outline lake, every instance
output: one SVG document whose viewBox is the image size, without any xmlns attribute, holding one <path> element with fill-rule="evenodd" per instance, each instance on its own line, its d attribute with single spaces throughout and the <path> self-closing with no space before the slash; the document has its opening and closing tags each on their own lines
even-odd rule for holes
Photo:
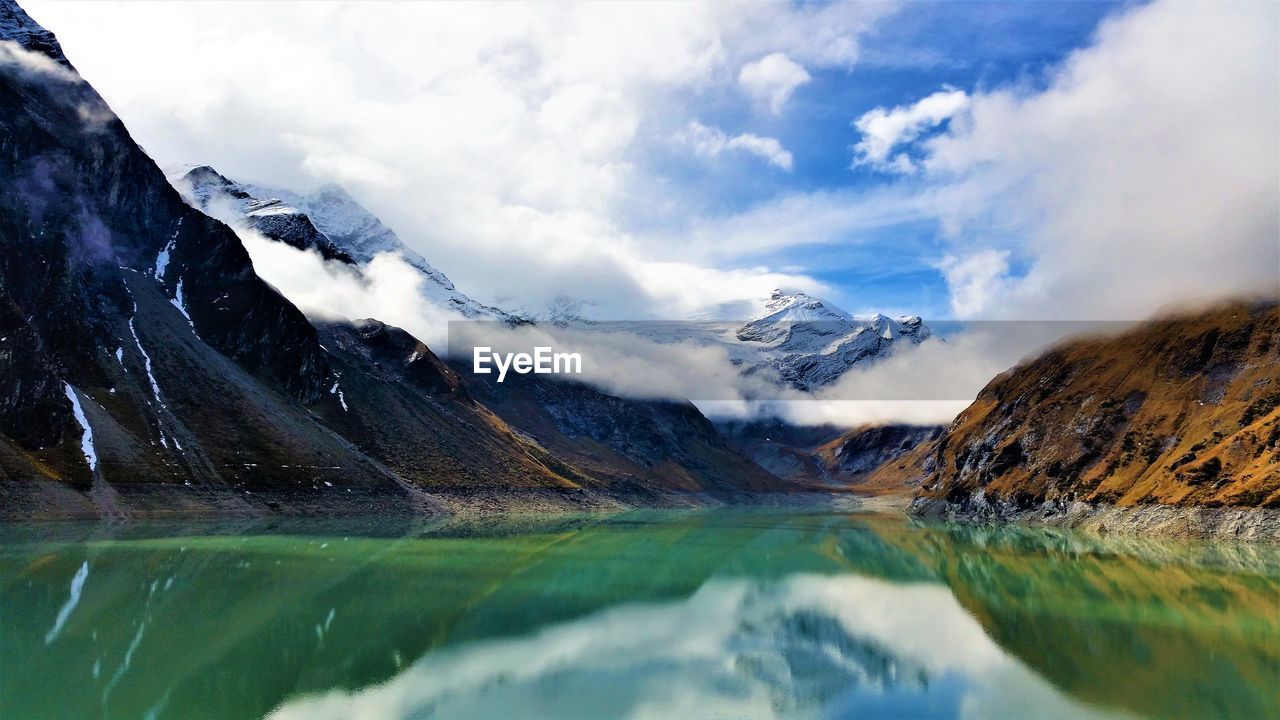
<svg viewBox="0 0 1280 720">
<path fill-rule="evenodd" d="M 928 524 L 872 513 L 718 510 L 543 518 L 314 520 L 168 523 L 23 523 L 0 525 L 0 718 L 325 718 L 1184 717 L 1280 718 L 1280 547 L 1084 536 L 1063 531 Z"/>
</svg>

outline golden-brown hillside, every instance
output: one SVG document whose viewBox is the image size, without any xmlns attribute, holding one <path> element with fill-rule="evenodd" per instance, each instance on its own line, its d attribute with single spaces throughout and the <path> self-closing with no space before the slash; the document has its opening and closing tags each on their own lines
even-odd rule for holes
<svg viewBox="0 0 1280 720">
<path fill-rule="evenodd" d="M 1025 509 L 1046 501 L 1088 501 L 1128 506 L 1151 503 L 1178 505 L 1280 507 L 1280 304 L 1269 302 L 1234 303 L 1193 315 L 1157 320 L 1115 336 L 1086 338 L 1068 342 L 993 379 L 941 438 L 877 472 L 872 480 L 888 489 L 919 478 L 921 496 L 964 505 L 977 498 Z"/>
</svg>

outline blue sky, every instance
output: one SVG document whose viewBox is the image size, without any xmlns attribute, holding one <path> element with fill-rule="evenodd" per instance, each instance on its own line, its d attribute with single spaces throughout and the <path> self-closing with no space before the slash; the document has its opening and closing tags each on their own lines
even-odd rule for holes
<svg viewBox="0 0 1280 720">
<path fill-rule="evenodd" d="M 812 81 L 796 89 L 783 115 L 775 115 L 728 90 L 696 98 L 700 121 L 730 133 L 748 132 L 777 138 L 795 156 L 792 172 L 763 166 L 757 159 L 739 154 L 710 164 L 677 149 L 651 157 L 658 172 L 671 177 L 674 183 L 691 186 L 705 215 L 734 214 L 770 198 L 790 193 L 829 190 L 870 191 L 887 186 L 909 184 L 915 181 L 868 167 L 852 167 L 852 148 L 860 138 L 851 121 L 874 108 L 908 105 L 946 86 L 969 91 L 1007 87 L 1043 89 L 1047 75 L 1072 51 L 1089 44 L 1099 21 L 1133 3 L 1082 2 L 998 3 L 917 2 L 905 4 L 861 39 L 859 60 L 854 67 L 813 70 Z M 847 245 L 820 245 L 743 257 L 743 263 L 804 267 L 805 273 L 837 289 L 850 310 L 912 312 L 935 318 L 949 315 L 947 283 L 933 264 L 946 253 L 934 219 L 922 219 L 868 232 Z M 945 122 L 930 133 L 946 129 Z"/>
</svg>

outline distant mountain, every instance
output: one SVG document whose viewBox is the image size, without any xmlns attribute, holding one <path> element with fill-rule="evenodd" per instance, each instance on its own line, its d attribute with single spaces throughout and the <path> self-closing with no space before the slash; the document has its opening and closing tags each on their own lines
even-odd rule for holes
<svg viewBox="0 0 1280 720">
<path fill-rule="evenodd" d="M 738 329 L 735 338 L 745 346 L 756 350 L 761 358 L 754 362 L 747 361 L 746 372 L 758 372 L 762 367 L 775 371 L 784 382 L 800 390 L 813 390 L 833 383 L 853 366 L 883 358 L 901 343 L 918 344 L 932 337 L 932 330 L 917 316 L 890 318 L 880 314 L 860 316 L 851 315 L 819 299 L 803 293 L 785 293 L 776 289 L 765 305 L 765 310 Z"/>
<path fill-rule="evenodd" d="M 267 237 L 301 249 L 314 249 L 327 259 L 341 261 L 358 268 L 382 252 L 399 255 L 423 274 L 422 293 L 435 305 L 477 320 L 499 320 L 511 323 L 529 322 L 610 331 L 626 330 L 658 342 L 693 341 L 723 347 L 742 373 L 768 376 L 791 388 L 811 392 L 833 383 L 851 368 L 884 358 L 896 347 L 919 344 L 934 335 L 919 316 L 852 315 L 810 294 L 775 291 L 763 304 L 763 310 L 744 324 L 716 322 L 596 322 L 588 318 L 587 303 L 562 294 L 542 312 L 510 312 L 477 302 L 456 288 L 448 278 L 405 244 L 388 228 L 335 184 L 324 185 L 311 195 L 230 180 L 209 166 L 195 166 L 169 178 L 194 207 L 229 224 L 248 226 Z"/>
<path fill-rule="evenodd" d="M 785 488 L 724 443 L 691 406 L 643 422 L 673 422 L 645 446 L 655 467 L 629 480 L 606 457 L 583 469 L 491 411 L 424 345 L 406 333 L 376 321 L 315 325 L 257 275 L 236 232 L 185 202 L 94 90 L 71 67 L 54 39 L 10 0 L 0 0 L 0 223 L 0 516 L 127 516 L 132 514 L 393 512 L 437 510 L 455 502 L 625 503 L 691 489 L 722 497 L 749 487 Z M 250 225 L 343 262 L 361 262 L 371 247 L 291 206 L 232 187 L 228 199 Z M 743 470 L 743 483 L 708 471 L 715 466 Z M 628 401 L 597 395 L 591 402 L 628 408 Z M 387 234 L 364 222 L 362 230 L 389 243 Z M 601 446 L 631 442 L 627 437 L 608 436 Z M 225 188 L 214 172 L 202 178 Z"/>
<path fill-rule="evenodd" d="M 860 491 L 865 480 L 880 467 L 905 456 L 920 445 L 936 438 L 942 431 L 942 427 L 893 424 L 861 426 L 851 429 L 829 425 L 797 426 L 778 419 L 718 420 L 716 427 L 760 466 L 783 479 L 813 487 L 835 487 Z"/>
<path fill-rule="evenodd" d="M 747 321 L 647 321 L 595 323 L 601 329 L 629 332 L 659 343 L 691 342 L 723 350 L 742 375 L 760 377 L 803 392 L 812 392 L 832 384 L 852 368 L 881 360 L 900 348 L 911 348 L 934 337 L 932 329 L 918 316 L 851 315 L 826 301 L 800 292 L 791 293 L 775 290 L 763 303 L 763 310 Z"/>
<path fill-rule="evenodd" d="M 269 238 L 302 249 L 314 249 L 327 259 L 340 261 L 356 267 L 369 263 L 380 253 L 396 254 L 424 276 L 420 292 L 435 305 L 471 319 L 517 322 L 521 319 L 501 309 L 480 303 L 459 291 L 445 274 L 432 266 L 422 256 L 405 245 L 393 231 L 336 185 L 327 184 L 308 194 L 233 181 L 208 166 L 195 166 L 173 176 L 169 179 L 194 207 L 228 224 L 247 226 Z"/>
<path fill-rule="evenodd" d="M 1280 508 L 1280 303 L 1234 303 L 1200 313 L 1154 321 L 1118 335 L 1073 340 L 995 378 L 939 439 L 876 474 L 919 483 L 918 509 L 1001 516 L 1025 512 L 1069 512 L 1075 503 L 1137 507 L 1156 504 L 1192 507 Z"/>
</svg>

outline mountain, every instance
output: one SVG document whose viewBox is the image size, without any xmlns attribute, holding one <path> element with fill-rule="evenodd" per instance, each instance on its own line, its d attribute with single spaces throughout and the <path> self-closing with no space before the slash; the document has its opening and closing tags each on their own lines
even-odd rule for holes
<svg viewBox="0 0 1280 720">
<path fill-rule="evenodd" d="M 1272 302 L 1235 302 L 1198 313 L 1153 321 L 1118 335 L 1073 340 L 995 378 L 937 440 L 898 466 L 883 468 L 879 475 L 920 480 L 917 510 L 969 515 L 1011 516 L 1021 512 L 1067 513 L 1081 505 L 1135 507 L 1159 505 L 1204 508 L 1280 508 L 1280 303 Z"/>
<path fill-rule="evenodd" d="M 625 503 L 636 495 L 595 466 L 583 471 L 490 411 L 427 347 L 403 331 L 375 321 L 315 325 L 258 276 L 235 231 L 184 202 L 103 101 L 64 58 L 57 41 L 10 0 L 0 0 L 0 175 L 0 371 L 0 516 L 37 516 L 220 513 L 300 513 L 433 511 L 458 503 L 497 502 L 516 497 L 561 504 Z M 739 486 L 703 472 L 718 462 L 750 471 L 750 464 L 713 434 L 701 434 L 696 410 L 670 414 L 695 432 L 680 438 L 681 425 L 662 431 L 687 449 L 641 479 L 670 478 L 664 487 L 645 488 L 652 495 L 695 479 L 702 493 L 734 493 Z M 346 253 L 308 214 L 234 195 L 268 231 L 289 228 L 288 238 L 321 252 Z M 651 444 L 655 459 L 668 445 Z M 285 224 L 263 219 L 292 215 Z M 604 395 L 597 402 L 627 404 Z"/>
<path fill-rule="evenodd" d="M 859 426 L 851 429 L 829 425 L 797 426 L 778 419 L 755 419 L 750 421 L 736 420 L 717 421 L 716 427 L 756 463 L 778 477 L 811 487 L 844 488 L 861 492 L 866 479 L 884 464 L 897 460 L 922 444 L 934 439 L 941 433 L 941 427 L 892 424 Z"/>
<path fill-rule="evenodd" d="M 791 293 L 775 290 L 763 303 L 761 312 L 745 322 L 720 320 L 702 321 L 639 321 L 594 323 L 568 320 L 569 325 L 635 334 L 658 343 L 694 343 L 722 350 L 743 375 L 758 377 L 778 386 L 811 393 L 831 385 L 852 368 L 881 360 L 900 348 L 909 348 L 934 338 L 932 329 L 918 316 L 852 315 L 821 299 L 799 292 Z"/>
<path fill-rule="evenodd" d="M 240 222 L 270 239 L 285 243 L 300 250 L 314 250 L 327 260 L 335 260 L 354 266 L 358 261 L 319 230 L 308 215 L 276 198 L 258 198 L 250 195 L 244 187 L 228 179 L 209 166 L 196 166 L 171 181 L 188 202 L 206 214 L 229 224 Z"/>
<path fill-rule="evenodd" d="M 330 183 L 309 194 L 233 181 L 208 166 L 194 166 L 169 178 L 194 207 L 233 226 L 248 227 L 273 240 L 301 249 L 315 250 L 327 259 L 340 261 L 358 268 L 382 253 L 397 254 L 423 274 L 422 293 L 433 304 L 476 320 L 500 320 L 510 323 L 545 322 L 555 326 L 630 332 L 661 343 L 692 341 L 722 347 L 745 375 L 761 375 L 800 391 L 813 391 L 833 383 L 853 366 L 884 358 L 904 341 L 914 346 L 933 337 L 932 330 L 917 316 L 888 317 L 881 314 L 854 316 L 822 300 L 803 293 L 786 293 L 776 289 L 763 304 L 763 311 L 745 323 L 699 322 L 594 322 L 586 318 L 587 303 L 562 294 L 544 311 L 513 313 L 479 303 L 457 289 L 447 277 L 401 241 L 395 233 L 338 186 Z"/>
<path fill-rule="evenodd" d="M 751 460 L 746 453 L 728 441 L 694 405 L 688 402 L 625 399 L 611 396 L 578 382 L 552 377 L 533 375 L 509 375 L 504 383 L 497 383 L 493 375 L 475 375 L 464 360 L 456 365 L 476 398 L 516 430 L 610 488 L 625 489 L 630 493 L 652 496 L 663 504 L 669 503 L 658 496 L 665 490 L 704 492 L 719 489 L 732 495 L 795 489 Z"/>
<path fill-rule="evenodd" d="M 328 260 L 336 260 L 358 268 L 384 253 L 396 254 L 422 275 L 420 292 L 435 305 L 471 319 L 517 322 L 522 320 L 501 309 L 479 303 L 458 290 L 445 274 L 432 266 L 422 256 L 405 245 L 393 231 L 336 185 L 327 184 L 308 194 L 233 181 L 208 166 L 195 166 L 171 177 L 170 181 L 194 207 L 233 226 L 252 229 L 271 239 L 305 250 L 315 250 Z"/>
<path fill-rule="evenodd" d="M 813 390 L 833 383 L 854 365 L 883 358 L 900 342 L 918 344 L 932 337 L 932 330 L 917 316 L 890 318 L 880 314 L 861 316 L 853 316 L 819 299 L 803 293 L 786 293 L 776 289 L 765 304 L 764 311 L 739 328 L 735 336 L 744 346 L 756 349 L 762 358 L 746 367 L 748 373 L 769 369 L 777 373 L 783 382 L 799 390 Z"/>
</svg>

